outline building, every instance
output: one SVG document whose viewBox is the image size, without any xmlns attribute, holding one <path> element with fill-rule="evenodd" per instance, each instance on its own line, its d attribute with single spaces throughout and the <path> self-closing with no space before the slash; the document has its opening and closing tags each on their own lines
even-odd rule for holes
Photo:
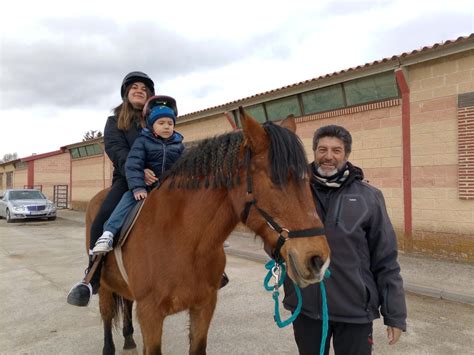
<svg viewBox="0 0 474 355">
<path fill-rule="evenodd" d="M 354 140 L 351 161 L 363 169 L 368 181 L 383 191 L 389 213 L 396 231 L 401 249 L 426 253 L 474 263 L 474 34 L 387 58 L 255 95 L 178 117 L 177 128 L 190 142 L 232 130 L 234 126 L 239 126 L 238 107 L 242 106 L 259 121 L 278 121 L 292 114 L 296 116 L 297 132 L 304 144 L 309 158 L 313 159 L 311 145 L 313 132 L 322 125 L 337 123 L 351 130 Z M 110 183 L 110 164 L 103 154 L 72 158 L 73 151 L 81 148 L 83 143 L 60 148 L 70 156 L 70 203 L 72 207 L 82 205 L 97 191 Z M 35 161 L 34 173 L 39 174 L 40 159 L 57 159 L 50 156 L 34 159 L 26 158 L 0 165 L 0 187 L 20 181 L 31 183 L 49 180 L 45 177 L 32 180 L 25 178 L 25 171 L 30 172 L 29 162 Z M 61 158 L 59 153 L 53 157 Z"/>
</svg>

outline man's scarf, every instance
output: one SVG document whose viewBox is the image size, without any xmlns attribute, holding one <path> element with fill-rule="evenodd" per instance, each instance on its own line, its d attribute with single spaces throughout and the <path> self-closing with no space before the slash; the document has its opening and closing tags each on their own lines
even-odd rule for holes
<svg viewBox="0 0 474 355">
<path fill-rule="evenodd" d="M 349 168 L 347 164 L 344 167 L 344 168 L 333 175 L 328 177 L 324 177 L 319 174 L 317 170 L 317 165 L 313 163 L 313 176 L 317 182 L 324 186 L 326 186 L 332 188 L 339 188 L 347 179 L 349 175 Z"/>
</svg>

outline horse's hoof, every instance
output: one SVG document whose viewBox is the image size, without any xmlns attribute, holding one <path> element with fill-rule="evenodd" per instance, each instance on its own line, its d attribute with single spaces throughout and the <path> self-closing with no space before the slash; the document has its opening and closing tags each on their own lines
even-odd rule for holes
<svg viewBox="0 0 474 355">
<path fill-rule="evenodd" d="M 125 350 L 135 349 L 136 348 L 136 344 L 132 337 L 129 338 L 127 337 L 126 336 L 123 348 Z"/>
</svg>

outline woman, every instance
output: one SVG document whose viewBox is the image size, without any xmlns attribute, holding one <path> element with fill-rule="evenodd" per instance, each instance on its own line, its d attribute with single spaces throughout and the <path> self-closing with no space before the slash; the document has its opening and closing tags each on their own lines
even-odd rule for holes
<svg viewBox="0 0 474 355">
<path fill-rule="evenodd" d="M 127 181 L 125 175 L 125 163 L 131 147 L 145 124 L 142 114 L 142 110 L 148 98 L 154 95 L 154 83 L 148 75 L 142 72 L 134 71 L 124 77 L 121 88 L 122 103 L 113 110 L 113 115 L 108 118 L 104 131 L 104 138 L 105 150 L 114 167 L 112 183 L 110 190 L 91 226 L 89 256 L 89 263 L 86 274 L 92 265 L 92 250 L 97 240 L 101 236 L 104 224 L 108 219 L 123 195 L 128 189 Z M 88 286 L 80 282 L 71 289 L 68 295 L 68 303 L 79 306 L 85 306 L 89 303 L 90 295 Z M 99 286 L 100 268 L 94 274 L 91 283 L 93 294 L 97 293 Z M 147 185 L 153 184 L 157 179 L 151 170 L 145 168 L 145 181 Z"/>
</svg>

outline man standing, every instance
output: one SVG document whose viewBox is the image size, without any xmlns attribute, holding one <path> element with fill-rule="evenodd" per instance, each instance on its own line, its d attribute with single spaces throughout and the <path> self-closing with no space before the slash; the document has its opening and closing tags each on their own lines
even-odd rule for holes
<svg viewBox="0 0 474 355">
<path fill-rule="evenodd" d="M 380 191 L 363 181 L 363 171 L 347 161 L 351 152 L 352 138 L 349 132 L 341 126 L 331 125 L 319 128 L 314 134 L 313 141 L 314 161 L 311 165 L 311 187 L 318 214 L 325 226 L 327 239 L 331 249 L 330 278 L 325 280 L 329 317 L 328 335 L 325 346 L 328 355 L 331 337 L 336 355 L 361 355 L 370 354 L 372 350 L 372 321 L 382 314 L 387 330 L 389 344 L 395 344 L 406 327 L 406 308 L 403 284 L 397 259 L 397 246 L 396 237 L 387 213 L 383 196 Z M 321 338 L 322 320 L 320 286 L 316 284 L 302 289 L 303 303 L 301 312 L 293 324 L 295 338 L 300 354 L 306 355 L 319 354 Z M 285 308 L 295 311 L 297 301 L 293 286 L 289 283 L 285 283 Z"/>
</svg>

